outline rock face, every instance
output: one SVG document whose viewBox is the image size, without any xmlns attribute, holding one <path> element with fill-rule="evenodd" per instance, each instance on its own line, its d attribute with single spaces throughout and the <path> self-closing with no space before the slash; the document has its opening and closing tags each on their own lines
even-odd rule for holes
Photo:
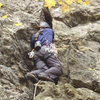
<svg viewBox="0 0 100 100">
<path fill-rule="evenodd" d="M 32 100 L 33 96 L 33 91 L 34 85 L 32 89 L 28 87 L 24 77 L 26 73 L 32 69 L 33 69 L 33 62 L 28 57 L 27 53 L 31 50 L 30 45 L 31 36 L 36 32 L 37 32 L 36 25 L 39 21 L 40 12 L 39 12 L 42 8 L 42 4 L 40 3 L 37 4 L 36 1 L 25 0 L 9 1 L 0 0 L 4 5 L 1 9 L 0 7 L 0 100 Z M 6 16 L 4 15 L 8 15 L 8 18 L 4 18 L 1 16 Z M 38 11 L 38 13 L 35 12 Z"/>
<path fill-rule="evenodd" d="M 51 22 L 53 19 L 53 27 L 55 31 L 56 37 L 56 42 L 59 53 L 59 57 L 62 62 L 64 66 L 64 74 L 61 78 L 59 83 L 55 86 L 53 83 L 47 82 L 40 82 L 38 86 L 35 100 L 100 100 L 100 44 L 100 5 L 99 7 L 100 1 L 98 0 L 90 0 L 94 3 L 91 5 L 86 7 L 78 5 L 74 5 L 72 11 L 68 13 L 63 14 L 55 9 L 51 9 L 52 19 L 50 13 L 49 14 L 48 9 L 42 10 L 42 7 L 43 3 L 41 2 L 29 0 L 7 0 L 9 1 L 0 0 L 4 5 L 4 6 L 0 8 L 0 100 L 33 100 L 34 94 L 34 85 L 30 82 L 28 83 L 25 79 L 25 74 L 31 70 L 34 69 L 34 64 L 31 59 L 29 59 L 27 54 L 31 49 L 30 43 L 31 37 L 34 33 L 38 31 L 37 24 L 38 24 L 40 20 L 46 20 L 50 25 L 52 28 L 52 24 Z M 8 18 L 4 18 L 5 15 L 8 15 Z M 74 8 L 78 6 L 78 11 Z"/>
<path fill-rule="evenodd" d="M 91 89 L 95 91 L 100 92 L 100 65 L 100 50 L 99 52 L 100 44 L 100 31 L 99 27 L 100 23 L 100 6 L 99 8 L 100 1 L 98 0 L 91 0 L 92 2 L 91 6 L 83 7 L 85 6 L 76 5 L 78 6 L 73 5 L 72 11 L 68 13 L 63 14 L 57 10 L 52 10 L 52 15 L 54 19 L 54 27 L 57 33 L 57 35 L 56 39 L 59 40 L 57 43 L 58 44 L 62 42 L 64 44 L 58 45 L 59 55 L 63 55 L 65 56 L 60 56 L 60 58 L 64 64 L 64 73 L 69 79 L 69 80 L 73 86 L 79 88 L 83 87 Z M 76 10 L 74 9 L 78 7 L 78 9 Z M 96 8 L 95 6 L 96 4 Z"/>
<path fill-rule="evenodd" d="M 39 94 L 36 98 L 36 100 L 42 100 L 40 99 L 45 100 L 99 100 L 100 99 L 100 95 L 88 89 L 84 88 L 78 88 L 77 90 L 69 84 L 67 83 L 63 84 L 63 82 L 60 82 L 58 86 L 57 84 L 55 87 L 55 85 L 51 83 L 47 84 L 49 83 L 42 84 L 44 83 L 40 83 L 40 87 L 41 87 L 45 90 Z"/>
</svg>

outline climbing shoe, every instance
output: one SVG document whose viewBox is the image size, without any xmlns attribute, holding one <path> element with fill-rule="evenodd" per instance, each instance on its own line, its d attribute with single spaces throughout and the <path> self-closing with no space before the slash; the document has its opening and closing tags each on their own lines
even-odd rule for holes
<svg viewBox="0 0 100 100">
<path fill-rule="evenodd" d="M 45 81 L 49 81 L 54 82 L 48 75 L 41 73 L 43 74 L 40 74 L 38 75 L 39 79 Z"/>
<path fill-rule="evenodd" d="M 34 83 L 37 83 L 39 81 L 37 77 L 33 74 L 31 73 L 27 73 L 26 75 L 26 79 L 29 80 L 30 80 Z"/>
</svg>

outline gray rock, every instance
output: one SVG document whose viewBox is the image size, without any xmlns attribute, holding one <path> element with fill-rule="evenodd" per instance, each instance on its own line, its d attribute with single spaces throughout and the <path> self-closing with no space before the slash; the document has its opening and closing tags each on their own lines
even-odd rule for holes
<svg viewBox="0 0 100 100">
<path fill-rule="evenodd" d="M 77 90 L 79 93 L 80 94 L 84 95 L 88 98 L 85 100 L 89 100 L 87 99 L 92 100 L 99 100 L 100 99 L 100 95 L 99 94 L 92 91 L 88 89 L 84 88 L 78 88 Z"/>
<path fill-rule="evenodd" d="M 40 14 L 42 6 L 41 1 L 38 6 L 36 2 L 36 1 L 29 2 L 31 1 L 29 0 L 21 0 L 13 1 L 9 0 L 9 1 L 0 0 L 0 3 L 4 3 L 4 7 L 0 8 L 0 17 L 1 17 L 7 14 L 9 15 L 9 17 L 4 19 L 5 18 L 0 18 L 0 100 L 32 100 L 33 96 L 33 91 L 34 86 L 31 87 L 33 88 L 29 88 L 28 84 L 25 79 L 25 74 L 32 69 L 33 69 L 33 63 L 28 57 L 28 51 L 29 53 L 31 49 L 30 42 L 31 42 L 30 39 L 32 35 L 36 32 L 37 32 L 37 29 L 34 28 L 37 26 L 32 26 L 31 24 L 37 25 L 38 21 L 39 23 Z M 22 23 L 22 25 L 16 26 L 17 23 Z M 31 8 L 31 12 L 30 10 Z M 36 9 L 33 9 L 34 8 Z"/>
<path fill-rule="evenodd" d="M 99 7 L 100 1 L 98 0 L 92 0 L 93 3 L 89 6 L 85 7 L 81 5 L 73 5 L 72 10 L 72 11 L 65 13 L 60 12 L 58 9 L 59 8 L 51 10 L 53 18 L 54 18 L 54 27 L 57 33 L 56 34 L 57 45 L 59 52 L 59 56 L 64 65 L 64 74 L 66 75 L 73 86 L 78 87 L 83 87 L 91 89 L 95 91 L 97 90 L 99 93 L 99 81 L 96 80 L 100 80 L 100 65 L 99 67 L 100 61 L 100 54 L 99 50 L 100 46 L 100 30 L 99 26 L 100 22 L 100 11 L 99 13 L 100 5 Z M 77 10 L 74 8 L 78 7 L 78 9 Z M 64 56 L 61 56 L 62 55 Z"/>
<path fill-rule="evenodd" d="M 100 11 L 100 5 L 99 7 L 100 1 L 98 0 L 91 0 L 92 4 L 90 6 L 86 6 L 73 4 L 71 7 L 71 11 L 66 13 L 62 13 L 58 8 L 56 9 L 51 10 L 52 14 L 52 15 L 54 18 L 55 19 L 64 23 L 68 26 L 70 27 L 74 27 L 80 24 L 85 24 L 89 22 L 93 22 L 99 20 L 100 20 L 100 14 L 99 9 Z"/>
<path fill-rule="evenodd" d="M 92 0 L 93 4 L 90 6 L 85 7 L 78 5 L 76 5 L 80 9 L 76 9 L 75 10 L 75 4 L 72 11 L 68 13 L 56 13 L 55 7 L 51 12 L 53 17 L 53 23 L 56 35 L 56 42 L 59 54 L 59 57 L 63 63 L 64 67 L 64 79 L 62 78 L 59 83 L 56 87 L 53 83 L 47 82 L 40 83 L 37 89 L 37 91 L 36 100 L 91 100 L 99 100 L 99 95 L 95 92 L 100 92 L 100 57 L 100 27 L 99 29 L 100 23 L 100 5 L 99 7 L 100 1 L 98 0 Z M 40 20 L 46 20 L 50 22 L 51 25 L 52 18 L 48 20 L 49 13 L 44 11 L 46 13 L 45 14 L 40 17 L 41 12 L 42 8 L 43 2 L 37 2 L 34 0 L 10 0 L 6 1 L 4 0 L 0 0 L 0 2 L 4 3 L 4 7 L 0 8 L 0 17 L 7 14 L 10 16 L 6 19 L 0 18 L 0 100 L 31 100 L 33 99 L 34 89 L 34 85 L 26 82 L 25 77 L 24 77 L 26 73 L 33 69 L 33 63 L 28 57 L 27 53 L 31 50 L 30 43 L 30 39 L 34 33 L 38 30 L 37 26 Z M 17 23 L 22 23 L 22 25 L 16 26 Z M 86 89 L 76 89 L 77 87 L 79 88 L 83 87 Z M 89 90 L 87 89 L 92 89 L 93 91 Z"/>
</svg>

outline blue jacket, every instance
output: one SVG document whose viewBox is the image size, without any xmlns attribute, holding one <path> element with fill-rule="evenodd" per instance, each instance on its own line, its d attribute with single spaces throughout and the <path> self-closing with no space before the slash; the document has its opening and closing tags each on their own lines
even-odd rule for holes
<svg viewBox="0 0 100 100">
<path fill-rule="evenodd" d="M 54 42 L 54 31 L 52 29 L 48 28 L 45 28 L 41 30 L 39 36 L 38 34 L 38 38 L 36 40 L 36 35 L 35 33 L 32 37 L 32 47 L 33 49 L 36 41 L 40 41 L 40 42 L 42 46 L 45 45 L 49 45 Z"/>
</svg>

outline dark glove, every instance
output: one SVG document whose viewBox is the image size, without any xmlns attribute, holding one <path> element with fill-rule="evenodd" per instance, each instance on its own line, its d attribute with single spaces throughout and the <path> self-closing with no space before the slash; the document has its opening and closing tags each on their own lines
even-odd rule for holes
<svg viewBox="0 0 100 100">
<path fill-rule="evenodd" d="M 40 41 L 37 41 L 35 44 L 34 49 L 37 51 L 41 49 L 41 45 Z"/>
</svg>

